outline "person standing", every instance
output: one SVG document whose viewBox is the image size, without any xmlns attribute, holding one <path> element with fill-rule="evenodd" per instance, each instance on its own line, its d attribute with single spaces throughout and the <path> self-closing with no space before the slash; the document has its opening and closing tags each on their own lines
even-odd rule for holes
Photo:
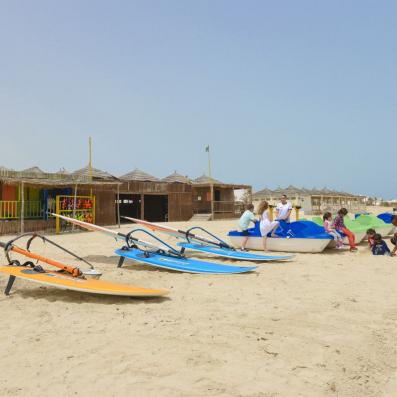
<svg viewBox="0 0 397 397">
<path fill-rule="evenodd" d="M 248 228 L 249 228 L 251 222 L 255 224 L 256 220 L 254 213 L 254 205 L 252 204 L 248 204 L 247 207 L 246 211 L 243 213 L 238 222 L 238 228 L 240 232 L 242 232 L 243 237 L 242 241 L 241 248 L 242 251 L 246 251 L 246 246 L 249 236 Z"/>
<path fill-rule="evenodd" d="M 260 230 L 263 241 L 263 247 L 264 251 L 267 251 L 267 247 L 266 243 L 268 234 L 271 232 L 271 237 L 277 237 L 275 234 L 280 222 L 271 220 L 268 209 L 269 207 L 267 201 L 262 201 L 259 206 L 258 210 L 258 214 L 260 217 Z"/>
<path fill-rule="evenodd" d="M 288 201 L 287 197 L 284 193 L 279 200 L 281 201 L 277 204 L 276 209 L 276 221 L 284 221 L 288 223 L 290 222 L 290 217 L 292 209 L 292 204 Z"/>
</svg>

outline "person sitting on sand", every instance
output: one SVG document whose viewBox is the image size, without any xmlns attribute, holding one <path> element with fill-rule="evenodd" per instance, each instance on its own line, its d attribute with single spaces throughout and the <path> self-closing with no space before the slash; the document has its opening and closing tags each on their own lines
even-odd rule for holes
<svg viewBox="0 0 397 397">
<path fill-rule="evenodd" d="M 385 241 L 383 240 L 381 235 L 377 233 L 374 237 L 374 244 L 372 248 L 372 251 L 373 255 L 386 255 L 390 256 L 391 255 L 390 250 Z"/>
<path fill-rule="evenodd" d="M 239 231 L 241 231 L 244 237 L 242 241 L 241 249 L 242 251 L 246 251 L 245 247 L 248 240 L 249 235 L 248 230 L 250 224 L 252 221 L 255 225 L 256 220 L 255 216 L 253 212 L 254 208 L 253 204 L 248 204 L 247 207 L 246 211 L 243 213 L 238 222 L 238 227 Z"/>
<path fill-rule="evenodd" d="M 373 245 L 374 247 L 375 242 L 374 238 L 376 234 L 376 232 L 373 228 L 369 228 L 366 233 L 367 235 L 367 239 L 369 247 L 372 250 Z"/>
<path fill-rule="evenodd" d="M 266 245 L 268 233 L 272 232 L 271 237 L 276 237 L 275 232 L 279 226 L 279 222 L 271 220 L 270 217 L 268 207 L 269 209 L 269 205 L 267 201 L 262 201 L 259 206 L 258 210 L 258 214 L 260 217 L 260 230 L 263 241 L 263 247 L 264 251 L 267 251 L 267 247 Z"/>
<path fill-rule="evenodd" d="M 292 209 L 292 205 L 287 199 L 287 195 L 283 194 L 280 199 L 280 203 L 277 204 L 276 209 L 276 221 L 284 221 L 288 223 L 290 222 L 290 216 Z"/>
<path fill-rule="evenodd" d="M 348 213 L 347 209 L 345 208 L 341 208 L 338 212 L 337 216 L 336 216 L 334 221 L 333 226 L 337 232 L 342 233 L 347 236 L 349 243 L 351 253 L 352 252 L 356 252 L 357 248 L 355 242 L 355 237 L 354 233 L 347 229 L 344 223 L 344 218 Z"/>
<path fill-rule="evenodd" d="M 329 212 L 325 212 L 323 216 L 324 228 L 326 232 L 327 233 L 333 237 L 333 238 L 336 242 L 336 248 L 340 250 L 343 246 L 343 240 L 341 236 L 335 229 L 333 225 L 332 218 L 332 214 Z"/>
</svg>

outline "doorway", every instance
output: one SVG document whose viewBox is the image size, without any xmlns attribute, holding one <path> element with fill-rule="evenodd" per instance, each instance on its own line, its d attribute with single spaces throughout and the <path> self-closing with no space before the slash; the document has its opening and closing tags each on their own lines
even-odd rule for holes
<svg viewBox="0 0 397 397">
<path fill-rule="evenodd" d="M 144 219 L 150 222 L 163 222 L 168 220 L 168 195 L 144 195 Z"/>
<path fill-rule="evenodd" d="M 125 216 L 140 219 L 141 217 L 141 195 L 137 194 L 119 194 L 120 206 L 120 223 L 132 223 L 122 217 Z M 117 205 L 116 207 L 116 219 L 117 217 Z M 117 197 L 116 199 L 116 205 L 117 203 Z"/>
</svg>

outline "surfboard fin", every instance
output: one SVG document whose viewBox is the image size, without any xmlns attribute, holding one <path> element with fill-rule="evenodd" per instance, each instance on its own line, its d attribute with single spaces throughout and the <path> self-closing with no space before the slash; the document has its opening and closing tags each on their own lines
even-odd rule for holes
<svg viewBox="0 0 397 397">
<path fill-rule="evenodd" d="M 7 297 L 10 293 L 12 287 L 16 278 L 15 276 L 11 275 L 9 278 L 6 288 L 4 292 Z"/>
<path fill-rule="evenodd" d="M 120 257 L 117 267 L 120 268 L 121 268 L 123 264 L 125 259 L 124 257 Z"/>
</svg>

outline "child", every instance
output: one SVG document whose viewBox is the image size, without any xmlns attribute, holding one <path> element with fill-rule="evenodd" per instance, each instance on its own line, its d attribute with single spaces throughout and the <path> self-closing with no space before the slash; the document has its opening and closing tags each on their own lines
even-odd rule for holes
<svg viewBox="0 0 397 397">
<path fill-rule="evenodd" d="M 332 224 L 332 215 L 330 212 L 326 212 L 323 216 L 324 228 L 326 232 L 326 233 L 330 234 L 336 242 L 336 248 L 340 250 L 343 246 L 343 240 L 341 236 L 335 229 Z"/>
<path fill-rule="evenodd" d="M 376 231 L 374 229 L 370 228 L 371 229 L 368 229 L 366 233 L 367 233 L 367 237 L 369 248 L 372 250 L 373 245 L 374 247 L 375 242 L 374 238 L 376 234 Z"/>
<path fill-rule="evenodd" d="M 263 245 L 264 251 L 267 251 L 266 243 L 267 239 L 268 232 L 272 232 L 271 237 L 276 237 L 275 235 L 275 231 L 276 231 L 279 225 L 279 221 L 272 221 L 269 216 L 269 212 L 268 210 L 269 206 L 267 202 L 268 201 L 262 201 L 259 206 L 258 210 L 258 214 L 260 217 L 260 230 L 263 241 Z"/>
<path fill-rule="evenodd" d="M 338 213 L 334 221 L 333 226 L 337 232 L 341 232 L 347 236 L 349 243 L 351 252 L 356 252 L 357 248 L 355 244 L 355 235 L 350 230 L 346 228 L 343 218 L 348 214 L 348 212 L 346 208 L 341 208 L 338 212 Z"/>
<path fill-rule="evenodd" d="M 256 219 L 254 214 L 253 212 L 254 208 L 253 204 L 248 204 L 247 206 L 247 210 L 243 213 L 239 220 L 238 224 L 238 228 L 242 233 L 244 237 L 242 241 L 241 251 L 246 251 L 245 247 L 247 243 L 249 235 L 248 230 L 250 223 L 251 222 L 255 223 Z"/>
<path fill-rule="evenodd" d="M 375 234 L 374 239 L 374 244 L 372 248 L 372 251 L 373 255 L 386 255 L 390 256 L 391 255 L 390 250 L 385 241 L 383 239 L 382 241 L 382 236 L 379 234 Z"/>
</svg>

